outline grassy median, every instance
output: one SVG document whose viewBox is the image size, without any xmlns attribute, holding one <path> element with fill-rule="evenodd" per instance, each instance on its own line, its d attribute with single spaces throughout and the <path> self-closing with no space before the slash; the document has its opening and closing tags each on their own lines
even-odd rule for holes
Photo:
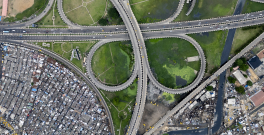
<svg viewBox="0 0 264 135">
<path fill-rule="evenodd" d="M 179 2 L 179 0 L 130 0 L 131 7 L 134 14 L 136 18 L 139 23 L 144 23 L 157 22 L 166 19 L 172 15 L 176 10 L 178 6 Z"/>
<path fill-rule="evenodd" d="M 210 75 L 210 73 L 212 73 L 214 69 L 216 69 L 220 66 L 221 62 L 221 57 L 223 49 L 224 48 L 227 35 L 228 31 L 226 30 L 224 31 L 209 32 L 205 33 L 191 34 L 189 36 L 193 37 L 201 46 L 205 54 L 206 58 L 207 65 L 206 68 L 206 73 L 209 73 L 206 75 Z"/>
<path fill-rule="evenodd" d="M 65 14 L 68 18 L 71 21 L 80 25 L 96 25 L 99 19 L 100 19 L 105 15 L 105 11 L 106 5 L 107 5 L 106 0 L 83 0 L 85 1 L 79 0 L 74 1 L 72 0 L 64 0 L 63 3 L 63 9 Z"/>
<path fill-rule="evenodd" d="M 200 61 L 188 62 L 186 61 L 187 57 L 198 56 L 200 56 L 199 55 L 196 49 L 192 44 L 185 40 L 176 38 L 166 38 L 162 39 L 152 39 L 145 41 L 150 65 L 154 75 L 160 83 L 167 87 L 172 88 L 179 88 L 189 84 L 196 78 L 196 72 L 198 72 L 200 68 Z"/>
<path fill-rule="evenodd" d="M 245 4 L 243 8 L 242 13 L 248 13 L 253 12 L 260 11 L 264 10 L 264 3 L 255 2 L 250 0 L 246 0 Z"/>
<path fill-rule="evenodd" d="M 245 47 L 252 41 L 257 37 L 263 32 L 264 32 L 264 25 L 258 25 L 256 26 L 252 26 L 248 27 L 240 28 L 237 29 L 235 34 L 234 39 L 232 46 L 231 55 L 235 55 L 236 54 Z M 259 11 L 264 10 L 264 4 L 262 3 L 255 2 L 248 0 L 246 0 L 246 2 L 243 8 L 242 13 L 247 13 Z"/>
<path fill-rule="evenodd" d="M 196 20 L 213 18 L 218 17 L 230 15 L 232 15 L 235 9 L 235 8 L 237 1 L 238 0 L 197 0 L 195 6 L 190 15 L 186 16 L 186 12 L 187 13 L 190 6 L 189 4 L 185 3 L 185 4 L 180 14 L 174 21 L 185 21 Z"/>
<path fill-rule="evenodd" d="M 35 24 L 38 24 L 38 27 L 49 27 L 47 28 L 52 27 L 53 29 L 53 27 L 57 28 L 55 27 L 67 27 L 67 23 L 66 25 L 63 20 L 61 18 L 59 14 L 57 6 L 57 2 L 56 2 L 44 17 Z M 52 17 L 54 16 L 55 17 L 54 24 L 52 18 Z M 53 10 L 54 8 L 54 12 L 53 14 Z"/>
<path fill-rule="evenodd" d="M 135 104 L 137 92 L 137 84 L 136 79 L 129 87 L 121 91 L 115 92 L 109 92 L 101 90 L 102 91 L 100 91 L 110 110 L 113 121 L 115 132 L 115 134 L 119 135 L 124 135 L 129 125 L 130 120 L 132 116 L 133 108 L 133 107 Z"/>
<path fill-rule="evenodd" d="M 132 46 L 130 42 L 111 42 L 113 43 L 108 43 L 100 47 L 95 53 L 92 59 L 92 68 L 95 75 L 100 81 L 108 85 L 116 85 L 124 83 L 130 76 L 133 68 L 134 60 L 133 51 Z"/>
<path fill-rule="evenodd" d="M 96 41 L 82 41 L 74 42 L 76 41 L 70 42 L 63 42 L 65 41 L 59 42 L 60 41 L 56 42 L 45 42 L 51 45 L 49 46 L 51 47 L 46 47 L 42 45 L 42 42 L 34 43 L 42 47 L 50 50 L 54 52 L 68 60 L 70 60 L 71 59 L 72 49 L 79 49 L 80 59 L 80 60 L 73 58 L 71 62 L 75 65 L 81 70 L 85 73 L 86 71 L 86 67 L 83 66 L 83 61 L 89 51 L 94 44 L 96 44 Z"/>
</svg>

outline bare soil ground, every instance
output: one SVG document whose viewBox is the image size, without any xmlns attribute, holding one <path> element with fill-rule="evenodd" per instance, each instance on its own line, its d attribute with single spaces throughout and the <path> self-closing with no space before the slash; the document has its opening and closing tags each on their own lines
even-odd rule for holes
<svg viewBox="0 0 264 135">
<path fill-rule="evenodd" d="M 8 3 L 8 16 L 12 16 L 14 17 L 19 13 L 20 13 L 29 8 L 34 4 L 34 0 L 9 0 Z M 1 1 L 3 0 L 0 1 L 2 5 L 2 3 Z"/>
<path fill-rule="evenodd" d="M 165 105 L 159 103 L 159 104 L 157 103 L 155 104 L 158 104 L 158 107 L 157 105 L 153 105 L 154 103 L 153 104 L 148 101 L 147 100 L 145 107 L 144 114 L 143 114 L 141 123 L 138 131 L 140 135 L 141 134 L 142 134 L 146 132 L 147 129 L 148 131 L 151 125 L 151 127 L 163 116 L 164 116 L 169 109 L 169 107 L 163 106 Z M 145 125 L 145 126 L 143 125 L 144 123 Z"/>
</svg>

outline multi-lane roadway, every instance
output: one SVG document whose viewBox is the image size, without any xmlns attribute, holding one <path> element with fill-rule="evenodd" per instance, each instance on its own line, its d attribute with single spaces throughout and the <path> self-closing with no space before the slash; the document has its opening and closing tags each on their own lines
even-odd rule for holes
<svg viewBox="0 0 264 135">
<path fill-rule="evenodd" d="M 112 87 L 100 84 L 93 79 L 92 72 L 89 73 L 91 79 L 99 88 L 101 86 L 107 90 L 113 91 L 120 90 L 128 86 L 129 82 L 138 76 L 138 91 L 136 99 L 137 105 L 135 106 L 128 130 L 127 134 L 136 134 L 143 112 L 145 104 L 147 83 L 147 74 L 152 82 L 161 90 L 171 93 L 183 93 L 191 90 L 198 85 L 203 76 L 205 67 L 205 59 L 201 48 L 197 42 L 188 36 L 182 34 L 198 33 L 203 32 L 213 31 L 236 28 L 260 24 L 264 23 L 263 15 L 264 11 L 256 12 L 248 14 L 209 19 L 192 21 L 173 23 L 169 23 L 177 17 L 183 6 L 185 0 L 180 0 L 180 2 L 177 11 L 169 18 L 164 21 L 157 23 L 145 24 L 139 25 L 130 7 L 129 1 L 125 0 L 115 1 L 117 0 L 111 0 L 111 1 L 118 11 L 124 22 L 125 26 L 81 26 L 74 24 L 67 19 L 62 9 L 62 0 L 58 0 L 59 13 L 64 21 L 74 29 L 27 29 L 23 28 L 19 29 L 13 29 L 15 28 L 27 26 L 41 19 L 50 8 L 54 0 L 50 0 L 48 5 L 42 13 L 34 19 L 24 23 L 5 25 L 0 26 L 0 30 L 8 30 L 11 32 L 6 35 L 1 35 L 0 40 L 8 40 L 6 39 L 16 40 L 51 41 L 66 40 L 66 41 L 79 40 L 102 40 L 99 44 L 103 45 L 103 43 L 119 40 L 131 40 L 133 47 L 135 58 L 135 66 L 134 71 L 128 82 L 118 86 Z M 155 80 L 151 72 L 148 61 L 144 39 L 155 38 L 161 38 L 163 37 L 177 37 L 182 38 L 192 43 L 198 51 L 201 59 L 201 68 L 197 78 L 192 84 L 182 89 L 170 89 L 165 87 Z M 182 102 L 164 116 L 166 117 L 174 113 L 185 104 L 188 99 L 196 94 L 204 87 L 215 77 L 211 77 L 211 79 L 205 81 Z M 64 34 L 75 34 L 77 33 L 82 33 L 82 35 L 61 35 Z M 217 73 L 226 68 L 225 64 Z M 89 53 L 89 59 L 93 55 L 91 51 L 91 56 Z M 159 121 L 155 128 L 159 125 Z M 90 83 L 90 80 L 85 80 Z M 100 33 L 102 34 L 95 34 Z M 29 35 L 34 34 L 36 35 Z"/>
</svg>

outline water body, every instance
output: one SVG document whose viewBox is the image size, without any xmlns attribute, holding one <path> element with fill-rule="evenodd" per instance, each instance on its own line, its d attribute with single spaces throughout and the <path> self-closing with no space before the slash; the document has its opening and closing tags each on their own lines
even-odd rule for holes
<svg viewBox="0 0 264 135">
<path fill-rule="evenodd" d="M 220 76 L 219 82 L 218 95 L 216 106 L 216 110 L 215 115 L 217 117 L 213 127 L 212 128 L 212 133 L 216 133 L 220 128 L 222 124 L 223 112 L 223 101 L 224 91 L 225 79 L 226 71 L 224 71 Z M 232 29 L 228 31 L 228 35 L 225 44 L 225 46 L 222 53 L 221 60 L 221 65 L 225 64 L 228 60 L 229 56 L 232 46 L 233 40 L 235 33 L 236 29 Z M 208 133 L 208 128 L 202 128 L 204 129 L 194 130 L 184 130 L 168 132 L 169 135 L 204 135 Z M 234 14 L 235 15 L 240 14 L 242 10 L 245 3 L 245 0 L 239 0 L 236 6 L 236 8 Z"/>
<path fill-rule="evenodd" d="M 218 96 L 216 105 L 216 109 L 215 116 L 217 116 L 217 120 L 215 122 L 213 127 L 212 128 L 212 133 L 216 133 L 220 128 L 222 124 L 223 114 L 223 106 L 224 88 L 226 80 L 226 71 L 224 71 L 224 72 L 220 74 L 219 86 L 218 91 Z M 225 44 L 225 46 L 222 53 L 221 60 L 221 65 L 225 64 L 228 60 L 232 46 L 233 40 L 235 33 L 236 29 L 231 29 L 228 31 L 228 35 Z M 236 15 L 240 14 L 242 10 L 245 3 L 245 0 L 239 0 L 236 6 L 236 8 L 234 14 L 235 15 Z"/>
<path fill-rule="evenodd" d="M 186 85 L 187 83 L 188 82 L 180 77 L 182 76 L 176 76 L 176 85 L 182 87 Z"/>
</svg>

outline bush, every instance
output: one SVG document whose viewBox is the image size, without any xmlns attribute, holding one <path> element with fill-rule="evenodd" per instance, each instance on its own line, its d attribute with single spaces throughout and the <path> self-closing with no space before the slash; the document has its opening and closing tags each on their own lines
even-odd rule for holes
<svg viewBox="0 0 264 135">
<path fill-rule="evenodd" d="M 243 59 L 237 59 L 234 64 L 234 67 L 239 66 L 241 66 L 245 63 L 241 60 Z"/>
<path fill-rule="evenodd" d="M 207 86 L 206 89 L 208 91 L 212 91 L 213 89 L 213 87 L 211 86 Z"/>
<path fill-rule="evenodd" d="M 248 76 L 244 74 L 243 75 L 246 79 Z"/>
<path fill-rule="evenodd" d="M 119 15 L 118 11 L 114 8 L 110 8 L 108 11 L 109 18 L 110 17 L 116 19 L 120 16 Z"/>
<path fill-rule="evenodd" d="M 228 80 L 230 83 L 235 83 L 236 79 L 230 76 L 229 75 Z"/>
<path fill-rule="evenodd" d="M 104 18 L 102 18 L 97 22 L 101 25 L 104 26 L 108 24 L 108 20 Z"/>
<path fill-rule="evenodd" d="M 246 83 L 248 86 L 252 86 L 254 84 L 250 81 L 246 81 L 248 82 Z"/>
<path fill-rule="evenodd" d="M 245 90 L 243 86 L 238 86 L 240 87 L 235 87 L 235 90 L 240 94 L 245 94 Z"/>
<path fill-rule="evenodd" d="M 235 66 L 233 67 L 239 66 L 239 69 L 243 70 L 241 71 L 245 71 L 250 67 L 246 64 L 247 62 L 245 58 L 239 58 L 241 59 L 237 59 L 234 64 L 233 66 Z"/>
</svg>

